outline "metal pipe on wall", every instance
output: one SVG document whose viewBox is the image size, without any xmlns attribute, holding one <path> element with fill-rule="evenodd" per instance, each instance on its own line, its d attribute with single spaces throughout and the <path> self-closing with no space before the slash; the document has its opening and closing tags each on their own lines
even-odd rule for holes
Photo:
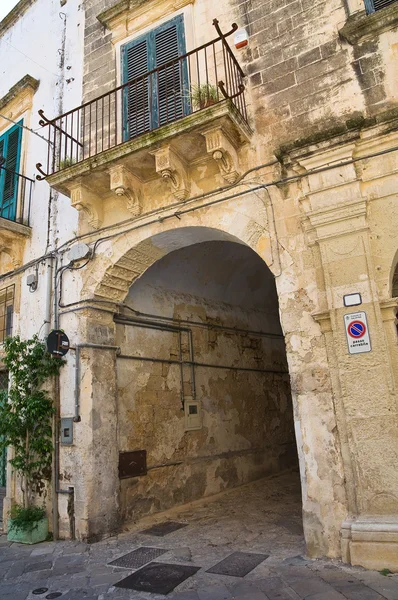
<svg viewBox="0 0 398 600">
<path fill-rule="evenodd" d="M 169 360 L 170 364 L 180 364 L 181 394 L 182 409 L 184 406 L 185 401 L 184 388 L 184 372 L 183 368 L 185 364 L 190 365 L 192 378 L 191 384 L 192 392 L 192 398 L 194 399 L 196 395 L 196 389 L 195 374 L 193 362 L 193 348 L 192 331 L 187 327 L 182 327 L 177 325 L 163 324 L 156 321 L 145 319 L 136 319 L 118 315 L 114 319 L 115 323 L 127 326 L 138 327 L 153 329 L 162 331 L 166 331 L 179 334 L 179 352 L 180 360 L 172 363 Z M 183 332 L 188 333 L 189 343 L 189 355 L 190 361 L 183 361 L 182 340 L 181 336 Z"/>
<path fill-rule="evenodd" d="M 280 374 L 288 374 L 288 370 L 262 369 L 256 368 L 221 365 L 210 364 L 191 361 L 183 361 L 182 365 L 186 365 L 207 368 L 223 369 L 237 371 L 235 372 L 242 371 L 263 373 Z M 118 354 L 118 358 L 123 359 L 129 359 L 138 361 L 180 365 L 180 361 L 171 359 L 165 359 L 132 355 Z"/>
</svg>

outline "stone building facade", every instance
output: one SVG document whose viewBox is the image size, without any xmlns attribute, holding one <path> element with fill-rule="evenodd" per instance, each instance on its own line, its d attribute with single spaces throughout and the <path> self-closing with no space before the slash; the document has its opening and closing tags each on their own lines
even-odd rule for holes
<svg viewBox="0 0 398 600">
<path fill-rule="evenodd" d="M 53 499 L 60 535 L 95 540 L 117 531 L 122 522 L 220 492 L 253 479 L 300 466 L 304 530 L 308 555 L 336 557 L 365 567 L 398 569 L 397 380 L 397 236 L 398 105 L 397 56 L 398 2 L 371 0 L 256 0 L 238 1 L 176 0 L 87 0 L 85 4 L 83 106 L 61 116 L 46 114 L 55 152 L 39 160 L 40 179 L 68 201 L 60 203 L 58 226 L 63 235 L 48 259 L 54 272 L 52 324 L 68 333 L 72 347 L 60 378 L 59 410 L 61 419 L 73 419 L 73 443 L 60 444 L 58 483 Z M 26 323 L 28 305 L 14 306 L 20 323 Z M 80 211 L 77 225 L 68 214 Z"/>
</svg>

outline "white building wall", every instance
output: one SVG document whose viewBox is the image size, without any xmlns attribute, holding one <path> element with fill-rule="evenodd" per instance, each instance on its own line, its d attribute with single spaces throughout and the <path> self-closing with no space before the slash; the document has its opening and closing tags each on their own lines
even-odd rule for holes
<svg viewBox="0 0 398 600">
<path fill-rule="evenodd" d="M 68 0 L 62 7 L 60 1 L 36 0 L 28 10 L 0 36 L 0 98 L 4 97 L 10 89 L 27 74 L 38 80 L 40 84 L 34 96 L 32 109 L 23 115 L 25 125 L 47 139 L 48 128 L 40 126 L 38 110 L 42 109 L 47 118 L 51 119 L 81 104 L 83 63 L 84 10 L 79 0 Z M 24 265 L 48 253 L 76 235 L 78 216 L 77 211 L 71 207 L 69 199 L 51 189 L 46 181 L 34 181 L 30 215 L 31 236 L 26 242 L 22 261 Z M 39 284 L 36 292 L 31 293 L 25 282 L 28 274 L 35 271 L 35 266 L 22 273 L 20 307 L 16 306 L 17 317 L 14 323 L 14 332 L 27 337 L 35 333 L 43 333 L 45 302 L 47 288 L 48 262 L 39 264 Z M 37 172 L 36 164 L 41 163 L 46 170 L 48 143 L 24 128 L 22 139 L 22 152 L 19 172 L 32 179 L 36 179 Z"/>
</svg>

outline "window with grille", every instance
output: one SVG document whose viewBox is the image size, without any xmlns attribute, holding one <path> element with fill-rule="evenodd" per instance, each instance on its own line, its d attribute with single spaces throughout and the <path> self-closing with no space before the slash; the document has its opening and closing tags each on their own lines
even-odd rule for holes
<svg viewBox="0 0 398 600">
<path fill-rule="evenodd" d="M 186 53 L 183 15 L 179 15 L 173 19 L 137 38 L 122 47 L 121 52 L 123 83 L 132 83 L 124 89 L 123 108 L 123 138 L 127 140 L 180 118 L 189 112 L 187 105 L 188 75 L 188 69 L 185 59 L 181 61 L 175 60 Z"/>
<path fill-rule="evenodd" d="M 397 0 L 364 0 L 367 13 L 372 13 L 382 9 L 397 2 Z"/>
<path fill-rule="evenodd" d="M 0 290 L 0 344 L 3 343 L 6 338 L 12 336 L 13 324 L 13 310 L 14 304 L 15 286 L 14 285 L 1 289 Z"/>
<path fill-rule="evenodd" d="M 21 121 L 10 129 L 0 137 L 0 217 L 15 221 L 17 210 L 18 186 L 19 177 L 18 174 L 20 163 L 21 142 L 22 134 Z"/>
</svg>

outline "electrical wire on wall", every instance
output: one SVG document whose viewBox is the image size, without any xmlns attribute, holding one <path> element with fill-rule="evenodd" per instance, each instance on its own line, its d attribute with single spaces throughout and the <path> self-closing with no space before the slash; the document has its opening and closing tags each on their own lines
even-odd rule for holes
<svg viewBox="0 0 398 600">
<path fill-rule="evenodd" d="M 98 233 L 103 233 L 110 230 L 119 229 L 93 240 L 92 254 L 91 259 L 95 257 L 96 250 L 100 244 L 114 238 L 173 218 L 181 218 L 182 215 L 218 204 L 249 194 L 261 189 L 266 190 L 270 187 L 300 180 L 311 175 L 325 172 L 398 151 L 398 145 L 378 152 L 336 163 L 330 164 L 301 173 L 277 179 L 270 182 L 254 183 L 252 188 L 244 190 L 193 206 L 186 206 L 201 199 L 206 199 L 248 183 L 243 181 L 248 174 L 259 171 L 269 166 L 280 164 L 277 160 L 253 167 L 247 171 L 234 183 L 193 197 L 181 202 L 177 202 L 157 210 L 149 211 L 144 215 L 132 218 L 122 222 L 104 227 L 94 234 L 92 232 L 76 236 L 60 245 L 51 253 L 40 257 L 15 270 L 11 271 L 0 276 L 0 282 L 22 272 L 39 262 L 45 260 L 48 256 L 61 255 L 65 253 L 73 243 L 92 237 Z M 120 231 L 120 227 L 133 222 L 135 224 Z M 181 209 L 170 214 L 163 214 L 177 207 Z M 157 217 L 150 220 L 145 220 L 154 215 Z M 279 245 L 286 250 L 279 241 Z"/>
</svg>

